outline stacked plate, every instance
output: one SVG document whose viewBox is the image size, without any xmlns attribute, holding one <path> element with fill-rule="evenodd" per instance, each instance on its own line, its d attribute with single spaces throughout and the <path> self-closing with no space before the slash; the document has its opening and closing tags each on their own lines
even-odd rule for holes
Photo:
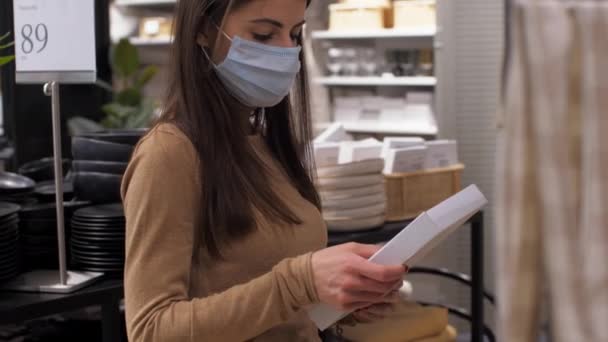
<svg viewBox="0 0 608 342">
<path fill-rule="evenodd" d="M 55 204 L 37 204 L 23 207 L 19 214 L 20 218 L 19 224 L 21 237 L 21 245 L 23 253 L 24 263 L 25 268 L 29 270 L 42 269 L 56 269 L 58 266 L 58 244 L 57 229 L 56 208 Z M 88 206 L 89 202 L 79 202 L 73 201 L 64 203 L 64 208 L 65 222 L 69 222 L 75 210 Z M 66 225 L 65 234 L 66 243 L 69 247 L 70 233 L 69 225 Z M 69 255 L 69 248 L 67 250 Z"/>
<path fill-rule="evenodd" d="M 0 172 L 0 201 L 4 202 L 8 202 L 20 205 L 24 205 L 31 204 L 36 202 L 33 192 L 36 184 L 32 179 L 17 174 L 6 172 Z"/>
<path fill-rule="evenodd" d="M 8 280 L 18 275 L 19 269 L 19 256 L 18 243 L 19 239 L 18 222 L 19 221 L 18 214 L 20 207 L 15 204 L 0 202 L 0 281 Z"/>
<path fill-rule="evenodd" d="M 116 203 L 121 201 L 120 192 L 121 181 L 135 146 L 146 130 L 117 130 L 105 132 L 91 133 L 72 137 L 72 143 L 74 188 L 75 198 L 90 201 L 96 204 Z"/>
<path fill-rule="evenodd" d="M 112 204 L 108 205 L 94 206 L 76 211 L 72 219 L 71 256 L 74 266 L 82 270 L 98 272 L 118 273 L 122 273 L 124 266 L 125 222 L 124 214 L 122 204 Z"/>
<path fill-rule="evenodd" d="M 322 202 L 324 218 L 328 225 L 328 230 L 336 232 L 355 231 L 373 229 L 381 226 L 385 223 L 386 196 L 382 171 L 384 166 L 384 159 L 372 159 L 317 169 L 317 186 Z"/>
</svg>

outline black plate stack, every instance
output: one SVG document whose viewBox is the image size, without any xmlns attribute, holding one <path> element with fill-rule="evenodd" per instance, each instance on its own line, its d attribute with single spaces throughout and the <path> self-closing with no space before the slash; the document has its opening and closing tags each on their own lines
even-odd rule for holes
<svg viewBox="0 0 608 342">
<path fill-rule="evenodd" d="M 90 201 L 96 204 L 103 204 L 121 202 L 120 189 L 121 181 L 136 144 L 145 132 L 144 130 L 120 131 L 111 131 L 85 134 L 73 137 L 72 142 L 74 188 L 75 195 L 78 199 Z"/>
<path fill-rule="evenodd" d="M 72 219 L 71 254 L 71 258 L 75 267 L 81 270 L 88 271 L 122 274 L 124 268 L 125 220 L 122 204 L 110 204 L 85 208 L 76 211 Z"/>
<path fill-rule="evenodd" d="M 8 280 L 18 275 L 19 271 L 19 235 L 18 224 L 19 220 L 18 213 L 21 208 L 17 205 L 10 203 L 0 202 L 0 281 Z"/>
<path fill-rule="evenodd" d="M 40 204 L 25 206 L 20 210 L 20 223 L 21 245 L 23 256 L 23 262 L 25 269 L 29 270 L 42 269 L 58 269 L 58 243 L 57 230 L 56 207 L 54 203 L 50 204 Z M 79 202 L 73 201 L 64 203 L 64 218 L 66 223 L 65 232 L 66 243 L 67 245 L 66 250 L 69 255 L 70 227 L 69 223 L 75 211 L 90 205 L 88 202 Z"/>
<path fill-rule="evenodd" d="M 37 201 L 34 195 L 34 191 L 36 183 L 31 179 L 17 174 L 6 172 L 0 172 L 0 202 L 7 202 L 17 204 L 21 206 L 36 203 Z"/>
</svg>

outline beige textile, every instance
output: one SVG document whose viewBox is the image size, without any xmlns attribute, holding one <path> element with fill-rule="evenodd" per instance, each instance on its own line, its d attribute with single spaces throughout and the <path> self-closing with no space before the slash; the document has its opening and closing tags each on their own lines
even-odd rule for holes
<svg viewBox="0 0 608 342">
<path fill-rule="evenodd" d="M 548 291 L 552 336 L 556 342 L 608 341 L 608 2 L 595 0 L 567 1 L 522 1 L 514 2 L 511 25 L 511 58 L 508 70 L 503 129 L 504 150 L 498 159 L 498 181 L 499 185 L 497 227 L 499 318 L 499 341 L 535 341 L 540 321 L 541 294 L 544 289 Z"/>
<path fill-rule="evenodd" d="M 403 302 L 395 305 L 395 311 L 385 319 L 370 323 L 361 323 L 354 326 L 342 326 L 343 330 L 343 336 L 347 341 L 362 342 L 409 342 L 423 340 L 436 341 L 451 341 L 450 336 L 446 330 L 448 326 L 448 313 L 446 309 L 433 307 L 424 307 L 416 303 L 410 302 Z M 445 334 L 448 334 L 447 340 Z"/>
</svg>

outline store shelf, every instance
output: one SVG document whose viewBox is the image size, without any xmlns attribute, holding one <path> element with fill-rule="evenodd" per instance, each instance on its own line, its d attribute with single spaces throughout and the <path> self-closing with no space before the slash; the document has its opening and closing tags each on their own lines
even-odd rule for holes
<svg viewBox="0 0 608 342">
<path fill-rule="evenodd" d="M 369 122 L 354 122 L 352 123 L 344 123 L 344 128 L 347 132 L 356 133 L 367 133 L 384 134 L 388 135 L 392 134 L 397 135 L 411 135 L 434 136 L 438 134 L 438 127 L 422 123 L 391 123 Z"/>
<path fill-rule="evenodd" d="M 315 79 L 315 83 L 330 86 L 397 86 L 420 87 L 434 87 L 436 84 L 436 78 L 434 77 L 421 76 L 411 77 L 348 77 L 337 76 L 333 77 L 323 77 Z"/>
<path fill-rule="evenodd" d="M 136 37 L 132 37 L 128 40 L 135 46 L 167 46 L 171 44 L 171 41 L 173 39 L 168 37 L 164 38 L 146 38 Z"/>
<path fill-rule="evenodd" d="M 118 6 L 131 7 L 146 7 L 167 6 L 174 6 L 177 2 L 177 0 L 116 0 L 115 4 Z"/>
<path fill-rule="evenodd" d="M 398 135 L 410 135 L 433 136 L 438 135 L 438 128 L 427 124 L 415 123 L 391 123 L 369 122 L 355 122 L 349 123 L 343 123 L 345 130 L 352 133 L 366 133 L 391 135 L 389 134 Z M 332 122 L 320 122 L 314 124 L 314 131 L 323 131 L 332 125 Z"/>
<path fill-rule="evenodd" d="M 386 29 L 376 30 L 354 31 L 316 31 L 312 32 L 312 38 L 315 39 L 335 40 L 346 39 L 377 39 L 400 38 L 434 38 L 437 29 L 433 27 L 428 28 L 400 29 Z"/>
</svg>

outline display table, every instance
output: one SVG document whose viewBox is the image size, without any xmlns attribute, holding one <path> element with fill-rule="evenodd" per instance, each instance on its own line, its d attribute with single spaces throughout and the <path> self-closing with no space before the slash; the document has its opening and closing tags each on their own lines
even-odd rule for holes
<svg viewBox="0 0 608 342">
<path fill-rule="evenodd" d="M 94 306 L 102 307 L 102 329 L 104 342 L 117 342 L 122 340 L 120 302 L 123 297 L 123 280 L 102 280 L 90 286 L 70 294 L 27 293 L 21 292 L 0 291 L 0 325 L 17 324 L 26 321 Z"/>
<path fill-rule="evenodd" d="M 473 217 L 467 222 L 471 227 L 471 279 L 472 283 L 471 292 L 472 339 L 472 342 L 479 342 L 483 341 L 484 317 L 483 307 L 484 299 L 483 273 L 484 267 L 483 260 L 484 256 L 483 245 L 483 232 L 484 226 L 483 211 Z M 394 223 L 387 223 L 381 228 L 372 230 L 349 233 L 329 233 L 328 240 L 328 245 L 331 246 L 351 242 L 374 244 L 388 241 L 401 231 L 406 226 L 412 221 L 412 220 Z"/>
</svg>

